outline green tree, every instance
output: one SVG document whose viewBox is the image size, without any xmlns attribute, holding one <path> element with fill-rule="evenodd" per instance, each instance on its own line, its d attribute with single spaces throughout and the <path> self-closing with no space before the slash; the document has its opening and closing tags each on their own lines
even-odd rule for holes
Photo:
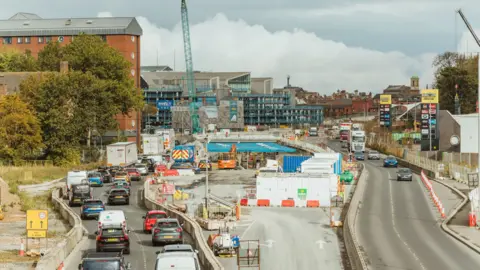
<svg viewBox="0 0 480 270">
<path fill-rule="evenodd" d="M 37 71 L 38 67 L 36 59 L 31 55 L 31 50 L 26 50 L 24 54 L 16 50 L 4 50 L 0 52 L 0 72 L 29 72 Z"/>
<path fill-rule="evenodd" d="M 478 80 L 477 76 L 478 72 L 477 64 L 478 58 L 474 57 L 468 57 L 454 53 L 448 52 L 435 57 L 434 67 L 436 67 L 435 76 L 435 87 L 439 89 L 440 99 L 440 108 L 448 110 L 453 114 L 455 112 L 454 103 L 455 96 L 458 92 L 462 113 L 471 113 L 475 112 L 477 91 Z"/>
<path fill-rule="evenodd" d="M 63 57 L 63 51 L 61 47 L 59 42 L 50 42 L 39 52 L 38 57 L 38 66 L 41 71 L 59 71 L 60 67 L 60 62 L 62 61 Z"/>
<path fill-rule="evenodd" d="M 0 96 L 0 158 L 3 159 L 12 160 L 27 159 L 38 155 L 43 146 L 40 126 L 38 120 L 30 109 L 28 108 L 26 103 L 21 100 L 19 96 L 15 95 Z"/>
</svg>

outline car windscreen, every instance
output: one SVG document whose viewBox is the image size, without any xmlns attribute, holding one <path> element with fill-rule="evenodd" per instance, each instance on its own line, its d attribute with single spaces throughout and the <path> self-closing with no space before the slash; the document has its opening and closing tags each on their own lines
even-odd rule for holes
<svg viewBox="0 0 480 270">
<path fill-rule="evenodd" d="M 137 172 L 137 170 L 135 169 L 127 169 L 127 172 L 131 172 L 129 173 L 133 172 Z"/>
<path fill-rule="evenodd" d="M 101 177 L 101 174 L 99 173 L 92 173 L 87 176 L 90 178 Z"/>
<path fill-rule="evenodd" d="M 390 161 L 394 161 L 397 160 L 393 157 L 387 157 L 386 160 Z"/>
<path fill-rule="evenodd" d="M 117 195 L 122 195 L 127 194 L 127 191 L 125 190 L 112 190 L 110 194 Z"/>
<path fill-rule="evenodd" d="M 102 229 L 101 235 L 105 237 L 123 237 L 124 235 L 122 228 L 104 228 L 106 229 Z"/>
<path fill-rule="evenodd" d="M 165 214 L 160 213 L 156 213 L 154 214 L 149 214 L 147 217 L 147 219 L 158 219 L 165 218 L 168 216 Z"/>
<path fill-rule="evenodd" d="M 411 173 L 410 169 L 401 169 L 400 168 L 399 173 L 406 174 L 410 174 Z"/>
<path fill-rule="evenodd" d="M 85 201 L 84 204 L 86 206 L 99 206 L 99 207 L 103 205 L 103 202 L 101 201 Z"/>
<path fill-rule="evenodd" d="M 98 259 L 96 260 L 88 260 L 84 261 L 82 265 L 82 269 L 87 270 L 121 270 L 120 263 L 120 261 L 116 260 L 106 260 Z"/>
<path fill-rule="evenodd" d="M 174 228 L 179 227 L 179 226 L 177 222 L 158 222 L 157 225 L 158 227 L 165 228 Z"/>
<path fill-rule="evenodd" d="M 76 185 L 72 186 L 73 193 L 77 194 L 84 193 L 90 193 L 90 186 L 88 185 Z"/>
</svg>

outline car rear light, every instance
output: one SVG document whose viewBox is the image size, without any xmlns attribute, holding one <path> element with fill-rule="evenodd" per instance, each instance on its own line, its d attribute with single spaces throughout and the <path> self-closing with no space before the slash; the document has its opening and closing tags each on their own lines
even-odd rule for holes
<svg viewBox="0 0 480 270">
<path fill-rule="evenodd" d="M 161 230 L 157 228 L 154 230 L 154 233 L 159 233 Z"/>
<path fill-rule="evenodd" d="M 178 232 L 182 232 L 183 231 L 182 228 L 177 228 L 176 231 Z"/>
<path fill-rule="evenodd" d="M 98 241 L 100 241 L 101 237 L 99 236 L 97 236 L 96 239 Z"/>
</svg>

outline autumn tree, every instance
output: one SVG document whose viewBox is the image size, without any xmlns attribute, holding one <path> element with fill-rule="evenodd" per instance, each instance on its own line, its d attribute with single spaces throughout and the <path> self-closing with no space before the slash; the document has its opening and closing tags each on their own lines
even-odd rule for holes
<svg viewBox="0 0 480 270">
<path fill-rule="evenodd" d="M 28 72 L 37 71 L 38 67 L 36 59 L 31 55 L 31 51 L 27 50 L 23 53 L 19 51 L 15 50 L 5 50 L 0 51 L 0 72 Z"/>
<path fill-rule="evenodd" d="M 38 66 L 41 71 L 59 71 L 60 67 L 60 62 L 62 61 L 63 57 L 63 51 L 61 47 L 59 42 L 55 42 L 51 41 L 39 52 L 38 57 Z"/>
<path fill-rule="evenodd" d="M 478 72 L 477 64 L 478 58 L 476 57 L 469 57 L 455 53 L 447 52 L 436 57 L 433 64 L 436 69 L 435 74 L 435 87 L 439 89 L 440 101 L 440 108 L 448 110 L 453 114 L 455 112 L 454 103 L 455 96 L 458 92 L 462 113 L 471 113 L 475 112 L 478 80 L 477 76 Z"/>
<path fill-rule="evenodd" d="M 0 97 L 0 159 L 13 160 L 13 161 L 38 156 L 43 146 L 40 126 L 38 120 L 30 109 L 28 108 L 26 103 L 21 100 L 19 96 L 15 95 L 6 95 Z"/>
</svg>

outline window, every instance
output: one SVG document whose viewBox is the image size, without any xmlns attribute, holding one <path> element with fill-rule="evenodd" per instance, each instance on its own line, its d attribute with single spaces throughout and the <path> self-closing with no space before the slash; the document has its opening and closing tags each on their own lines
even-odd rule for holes
<svg viewBox="0 0 480 270">
<path fill-rule="evenodd" d="M 38 37 L 38 44 L 43 44 L 45 42 L 45 38 L 43 37 Z"/>
<path fill-rule="evenodd" d="M 131 75 L 134 76 L 135 76 L 135 70 L 133 69 L 131 69 Z"/>
<path fill-rule="evenodd" d="M 131 36 L 131 41 L 134 42 L 135 42 L 135 36 Z"/>
<path fill-rule="evenodd" d="M 17 44 L 23 44 L 23 37 L 17 37 Z"/>
<path fill-rule="evenodd" d="M 12 38 L 10 37 L 3 37 L 3 44 L 12 44 Z"/>
<path fill-rule="evenodd" d="M 29 37 L 25 37 L 24 41 L 26 45 L 27 44 L 30 44 L 31 42 L 31 38 Z"/>
<path fill-rule="evenodd" d="M 46 44 L 47 43 L 48 43 L 52 41 L 52 37 L 50 35 L 49 37 L 45 37 Z"/>
<path fill-rule="evenodd" d="M 64 41 L 64 37 L 63 36 L 59 36 L 58 38 L 58 42 L 60 42 L 60 43 Z"/>
<path fill-rule="evenodd" d="M 131 58 L 134 59 L 135 59 L 135 53 L 133 51 L 131 54 Z"/>
</svg>

